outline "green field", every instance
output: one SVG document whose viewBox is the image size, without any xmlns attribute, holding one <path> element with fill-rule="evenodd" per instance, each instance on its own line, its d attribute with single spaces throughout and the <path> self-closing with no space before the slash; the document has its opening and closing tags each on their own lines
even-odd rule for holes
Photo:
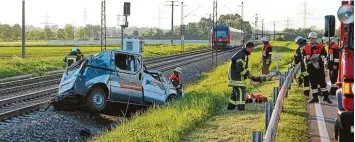
<svg viewBox="0 0 355 142">
<path fill-rule="evenodd" d="M 191 93 L 186 97 L 164 106 L 156 106 L 143 113 L 136 114 L 131 120 L 123 122 L 121 125 L 112 131 L 97 137 L 93 138 L 93 141 L 113 141 L 118 139 L 122 141 L 212 141 L 222 140 L 229 141 L 250 141 L 251 130 L 259 130 L 263 129 L 264 105 L 247 105 L 247 111 L 241 112 L 226 113 L 226 107 L 231 90 L 231 88 L 226 85 L 228 68 L 229 64 L 225 63 L 215 69 L 211 72 L 202 74 L 200 81 L 190 84 L 185 90 Z M 290 109 L 287 114 L 286 112 L 280 117 L 290 121 L 281 121 L 278 134 L 280 141 L 289 141 L 286 138 L 297 141 L 302 141 L 306 140 L 306 118 L 303 112 L 306 111 L 305 102 L 305 98 L 298 94 L 301 89 L 294 89 L 290 96 L 286 101 L 285 110 Z M 282 43 L 274 43 L 280 45 L 273 50 L 283 55 L 283 60 L 281 64 L 285 70 L 292 59 L 294 47 L 286 48 L 287 41 Z M 260 74 L 260 62 L 261 54 L 260 50 L 253 53 L 250 58 L 250 66 L 253 74 L 256 75 Z M 276 85 L 276 80 L 258 85 L 258 88 L 270 99 L 272 87 Z M 248 92 L 257 93 L 255 89 L 247 82 L 248 88 Z M 219 127 L 219 124 L 229 127 L 218 132 L 214 131 Z M 211 127 L 207 127 L 212 125 L 215 121 L 218 125 Z M 287 130 L 285 125 L 292 128 Z M 275 68 L 275 61 L 271 67 Z"/>
<path fill-rule="evenodd" d="M 62 61 L 65 56 L 70 52 L 72 47 L 30 47 L 26 48 L 26 59 L 21 59 L 21 47 L 0 47 L 1 52 L 0 53 L 0 78 L 26 74 L 39 73 L 65 68 L 66 64 Z M 180 45 L 146 45 L 144 51 L 143 56 L 146 57 L 158 56 L 174 54 L 181 53 L 182 51 Z M 79 47 L 82 52 L 85 56 L 94 55 L 100 52 L 101 47 Z M 186 44 L 185 47 L 184 52 L 206 48 L 209 47 L 205 44 Z M 115 47 L 107 47 L 107 50 L 118 49 Z"/>
</svg>

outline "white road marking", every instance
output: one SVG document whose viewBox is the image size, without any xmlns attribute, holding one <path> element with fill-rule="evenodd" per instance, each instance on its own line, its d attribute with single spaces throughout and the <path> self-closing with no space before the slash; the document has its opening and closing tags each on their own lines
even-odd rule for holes
<svg viewBox="0 0 355 142">
<path fill-rule="evenodd" d="M 314 103 L 315 107 L 317 122 L 318 128 L 320 139 L 321 142 L 330 142 L 329 136 L 326 125 L 325 123 L 323 114 L 321 104 L 319 103 Z M 320 96 L 319 99 L 320 100 L 321 100 Z"/>
</svg>

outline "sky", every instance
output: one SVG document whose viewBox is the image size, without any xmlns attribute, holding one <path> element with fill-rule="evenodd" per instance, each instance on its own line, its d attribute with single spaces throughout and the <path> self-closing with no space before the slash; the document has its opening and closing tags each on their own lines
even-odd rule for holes
<svg viewBox="0 0 355 142">
<path fill-rule="evenodd" d="M 58 25 L 61 27 L 68 23 L 77 26 L 84 26 L 85 23 L 84 12 L 86 8 L 86 24 L 100 24 L 100 20 L 101 0 L 25 0 L 26 4 L 26 25 L 33 25 L 39 27 L 43 27 L 46 22 L 46 14 L 48 17 L 48 23 Z M 286 26 L 286 20 L 288 16 L 290 20 L 290 27 L 295 28 L 303 27 L 303 16 L 305 0 L 244 0 L 244 19 L 251 22 L 253 27 L 255 22 L 255 14 L 258 13 L 258 29 L 261 29 L 261 19 L 264 19 L 264 28 L 271 31 L 274 27 L 272 21 L 276 21 L 276 30 L 283 30 Z M 165 6 L 172 3 L 165 0 L 106 0 L 106 11 L 107 27 L 117 26 L 117 15 L 123 14 L 123 2 L 131 2 L 131 16 L 128 17 L 129 26 L 144 27 L 159 27 L 165 29 L 170 29 L 171 25 L 171 6 Z M 307 0 L 307 13 L 309 13 L 307 20 L 307 27 L 314 25 L 319 29 L 323 29 L 324 25 L 324 15 L 335 15 L 340 6 L 341 0 Z M 208 17 L 212 12 L 213 0 L 184 0 L 184 14 L 186 17 L 183 23 L 194 22 L 198 21 L 202 17 Z M 22 0 L 0 0 L 0 24 L 21 24 L 22 4 Z M 241 13 L 241 9 L 240 5 L 243 0 L 218 0 L 218 14 L 224 14 Z M 174 8 L 174 25 L 180 25 L 181 21 L 181 0 L 180 0 Z M 336 23 L 338 28 L 339 22 Z M 159 19 L 159 14 L 161 18 Z"/>
</svg>

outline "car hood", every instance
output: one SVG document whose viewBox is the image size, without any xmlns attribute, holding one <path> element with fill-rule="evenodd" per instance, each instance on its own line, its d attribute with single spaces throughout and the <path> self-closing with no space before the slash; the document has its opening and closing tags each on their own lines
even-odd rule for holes
<svg viewBox="0 0 355 142">
<path fill-rule="evenodd" d="M 75 82 L 80 70 L 78 69 L 75 69 L 71 70 L 67 72 L 63 73 L 59 87 L 59 91 L 58 93 L 59 95 L 65 92 L 66 92 L 74 87 Z"/>
</svg>

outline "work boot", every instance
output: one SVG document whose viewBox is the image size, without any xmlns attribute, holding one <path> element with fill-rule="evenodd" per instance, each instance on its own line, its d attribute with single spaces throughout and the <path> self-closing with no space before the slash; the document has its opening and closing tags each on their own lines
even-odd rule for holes
<svg viewBox="0 0 355 142">
<path fill-rule="evenodd" d="M 303 96 L 304 95 L 308 97 L 310 93 L 310 91 L 308 90 L 304 90 L 303 92 Z"/>
<path fill-rule="evenodd" d="M 314 98 L 307 103 L 318 103 L 319 102 L 318 98 Z"/>
<path fill-rule="evenodd" d="M 332 101 L 328 98 L 330 97 L 324 97 L 323 100 L 324 101 L 330 104 L 332 104 Z"/>
<path fill-rule="evenodd" d="M 319 93 L 313 93 L 312 96 L 313 96 L 312 100 L 311 100 L 307 103 L 318 103 L 319 101 L 318 97 Z"/>
<path fill-rule="evenodd" d="M 237 110 L 241 111 L 245 110 L 245 105 L 240 104 L 242 105 L 237 105 Z"/>
<path fill-rule="evenodd" d="M 337 88 L 336 87 L 332 87 L 330 91 L 330 95 L 331 95 L 335 96 L 336 94 Z"/>
<path fill-rule="evenodd" d="M 228 110 L 235 110 L 236 106 L 233 104 L 229 103 L 227 109 Z"/>
</svg>

